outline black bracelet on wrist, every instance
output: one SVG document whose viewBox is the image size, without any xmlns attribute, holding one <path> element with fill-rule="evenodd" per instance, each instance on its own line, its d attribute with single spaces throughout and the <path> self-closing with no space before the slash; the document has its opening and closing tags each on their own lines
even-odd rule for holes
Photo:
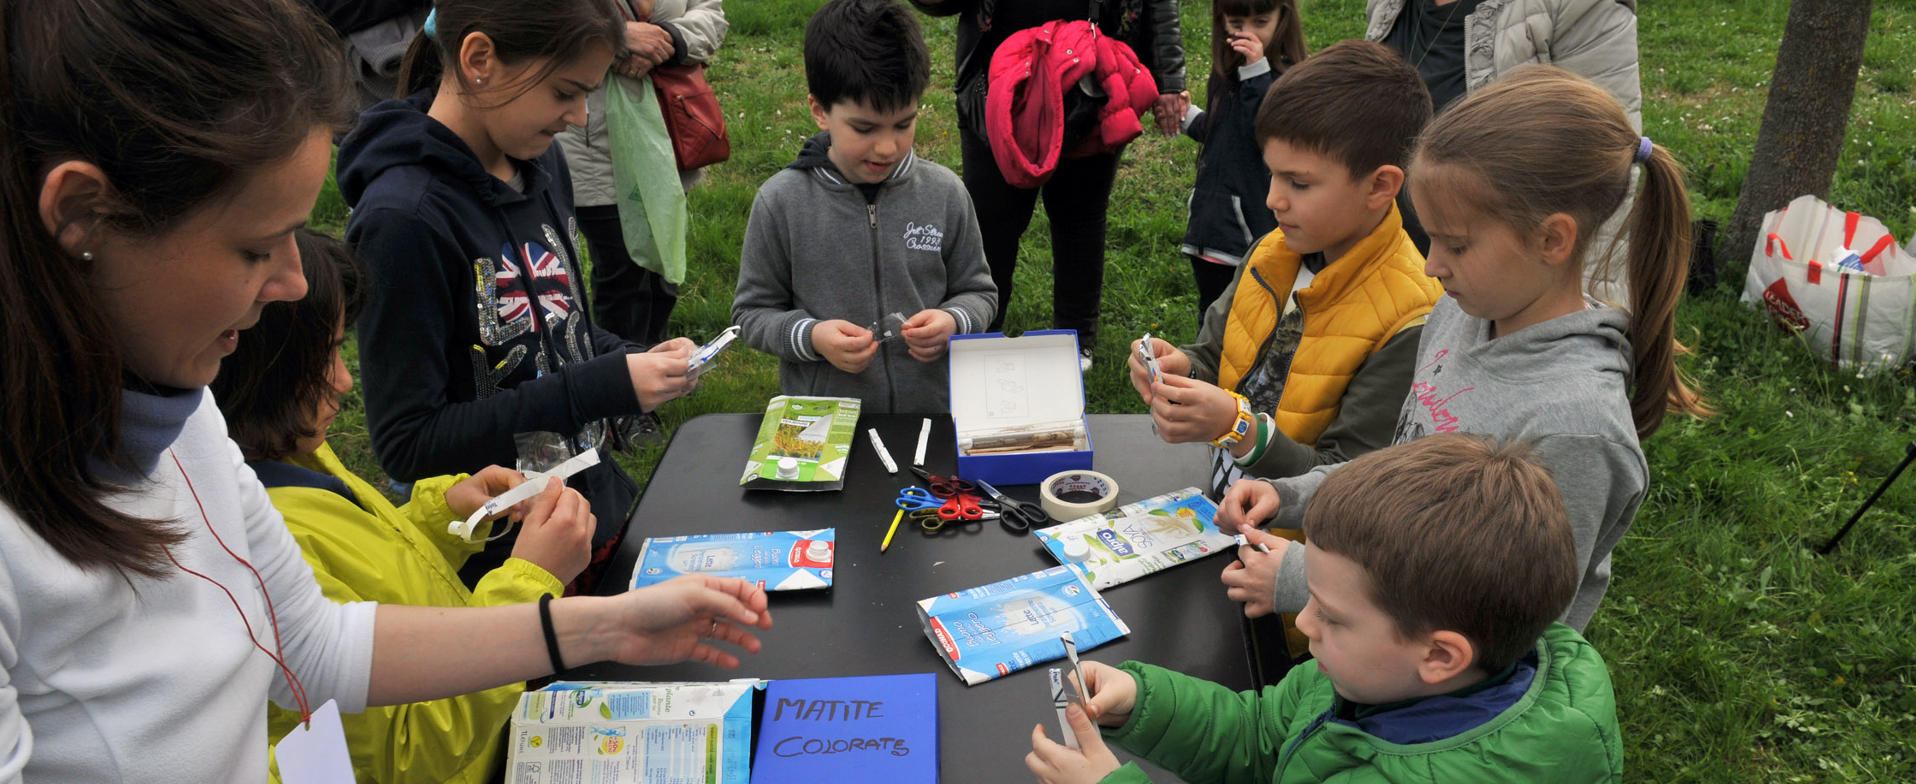
<svg viewBox="0 0 1916 784">
<path fill-rule="evenodd" d="M 556 634 L 551 616 L 550 605 L 552 597 L 549 593 L 541 596 L 538 602 L 541 623 L 546 647 L 553 670 L 555 675 L 565 671 Z"/>
</svg>

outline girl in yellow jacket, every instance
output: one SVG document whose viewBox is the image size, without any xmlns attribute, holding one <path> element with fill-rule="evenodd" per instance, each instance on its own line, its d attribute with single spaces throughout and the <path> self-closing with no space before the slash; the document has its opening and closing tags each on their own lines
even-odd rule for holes
<svg viewBox="0 0 1916 784">
<path fill-rule="evenodd" d="M 224 363 L 212 386 L 230 431 L 298 542 L 326 597 L 336 600 L 434 606 L 483 606 L 532 602 L 545 594 L 560 595 L 564 584 L 586 567 L 594 518 L 580 493 L 557 485 L 510 514 L 524 525 L 510 558 L 468 590 L 457 577 L 460 564 L 482 548 L 445 533 L 448 521 L 464 519 L 493 496 L 525 480 L 517 471 L 493 465 L 474 475 L 439 476 L 414 483 L 411 502 L 396 507 L 371 485 L 344 467 L 324 439 L 352 379 L 340 351 L 358 277 L 356 263 L 337 240 L 302 229 L 297 239 L 310 292 L 299 301 L 269 305 Z M 353 765 L 361 782 L 477 782 L 489 780 L 500 762 L 502 730 L 524 685 L 512 684 L 460 697 L 371 709 L 343 717 Z M 276 744 L 298 721 L 296 713 L 269 705 L 269 739 Z"/>
</svg>

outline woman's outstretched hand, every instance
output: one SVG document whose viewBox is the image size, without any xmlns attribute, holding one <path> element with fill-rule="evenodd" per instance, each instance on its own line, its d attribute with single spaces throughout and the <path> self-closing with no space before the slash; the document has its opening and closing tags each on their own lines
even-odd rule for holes
<svg viewBox="0 0 1916 784">
<path fill-rule="evenodd" d="M 617 609 L 606 617 L 610 632 L 617 635 L 611 659 L 626 664 L 653 665 L 692 660 L 730 669 L 739 666 L 739 658 L 716 644 L 722 642 L 748 653 L 757 653 L 762 645 L 750 629 L 769 629 L 772 623 L 764 590 L 746 580 L 694 574 L 631 591 L 616 597 Z"/>
</svg>

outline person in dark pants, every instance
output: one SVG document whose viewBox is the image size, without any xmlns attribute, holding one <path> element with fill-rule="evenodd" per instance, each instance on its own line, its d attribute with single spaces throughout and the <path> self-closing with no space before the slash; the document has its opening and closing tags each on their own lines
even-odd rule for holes
<svg viewBox="0 0 1916 784">
<path fill-rule="evenodd" d="M 1001 332 L 1010 308 L 1019 242 L 1042 194 L 1051 229 L 1053 253 L 1053 326 L 1078 331 L 1082 369 L 1088 370 L 1097 336 L 1105 255 L 1106 213 L 1121 153 L 1060 159 L 1050 181 L 1036 189 L 1019 189 L 1008 184 L 997 167 L 988 141 L 979 133 L 983 124 L 963 98 L 974 79 L 983 79 L 996 48 L 1013 33 L 1054 20 L 1094 17 L 1103 32 L 1130 46 L 1153 75 L 1161 95 L 1154 110 L 1160 132 L 1174 134 L 1190 98 L 1185 90 L 1184 60 L 1176 0 L 910 0 L 917 8 L 933 16 L 960 15 L 957 31 L 959 119 L 964 181 L 978 215 L 986 258 L 999 293 L 998 313 L 989 329 Z"/>
<path fill-rule="evenodd" d="M 590 274 L 595 319 L 600 326 L 639 345 L 654 345 L 670 338 L 667 327 L 671 313 L 677 302 L 679 288 L 660 274 L 636 265 L 627 251 L 617 205 L 588 205 L 576 207 L 577 226 L 591 252 Z M 656 413 L 648 412 L 645 416 L 656 420 Z"/>
<path fill-rule="evenodd" d="M 686 273 L 685 231 L 682 223 L 669 242 L 649 239 L 631 243 L 622 227 L 614 175 L 614 132 L 610 118 L 608 90 L 620 89 L 611 78 L 587 94 L 587 122 L 557 134 L 572 175 L 578 227 L 590 251 L 593 317 L 598 325 L 636 345 L 651 346 L 672 339 L 667 325 Z M 610 6 L 621 15 L 626 56 L 616 60 L 609 73 L 635 81 L 647 77 L 655 67 L 703 65 L 715 55 L 729 29 L 720 0 L 616 0 Z M 675 177 L 687 193 L 703 179 L 704 170 L 668 171 L 674 162 L 668 159 L 659 169 L 623 173 L 632 180 L 647 177 Z M 656 414 L 647 413 L 643 427 L 658 428 Z M 654 90 L 648 81 L 641 89 Z"/>
</svg>

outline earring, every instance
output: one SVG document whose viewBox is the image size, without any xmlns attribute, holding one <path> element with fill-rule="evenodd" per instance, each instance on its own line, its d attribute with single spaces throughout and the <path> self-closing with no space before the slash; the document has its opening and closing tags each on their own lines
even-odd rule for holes
<svg viewBox="0 0 1916 784">
<path fill-rule="evenodd" d="M 485 81 L 483 77 L 480 77 L 475 79 L 476 84 L 483 85 Z"/>
<path fill-rule="evenodd" d="M 93 253 L 90 251 L 83 251 L 80 255 L 83 261 L 87 261 L 89 262 L 93 261 L 94 257 Z"/>
</svg>

